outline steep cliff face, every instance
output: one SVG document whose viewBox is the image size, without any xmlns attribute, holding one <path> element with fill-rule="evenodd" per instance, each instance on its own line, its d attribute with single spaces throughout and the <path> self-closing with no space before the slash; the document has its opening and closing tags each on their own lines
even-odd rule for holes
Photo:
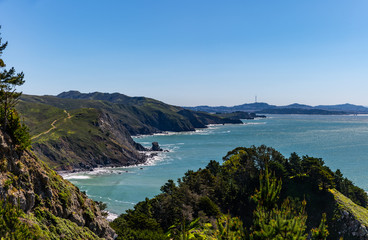
<svg viewBox="0 0 368 240">
<path fill-rule="evenodd" d="M 51 167 L 56 170 L 88 169 L 100 166 L 127 166 L 141 163 L 145 161 L 145 156 L 138 151 L 145 150 L 143 146 L 134 142 L 129 133 L 121 123 L 115 118 L 105 111 L 87 108 L 89 109 L 81 109 L 70 111 L 54 123 L 55 128 L 50 131 L 40 135 L 36 135 L 33 140 L 33 148 L 39 157 Z"/>
<path fill-rule="evenodd" d="M 6 199 L 14 204 L 19 206 L 25 212 L 24 221 L 28 223 L 30 227 L 39 229 L 39 233 L 45 239 L 97 239 L 102 238 L 109 239 L 113 239 L 115 235 L 114 231 L 110 228 L 107 221 L 102 214 L 97 203 L 90 199 L 76 187 L 48 167 L 42 162 L 30 151 L 16 151 L 9 136 L 0 130 L 0 195 L 2 199 Z"/>
</svg>

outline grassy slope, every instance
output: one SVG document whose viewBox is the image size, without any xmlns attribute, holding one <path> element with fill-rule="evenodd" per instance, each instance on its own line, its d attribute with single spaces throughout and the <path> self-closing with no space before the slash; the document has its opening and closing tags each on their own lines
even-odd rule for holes
<svg viewBox="0 0 368 240">
<path fill-rule="evenodd" d="M 206 113 L 203 113 L 187 110 L 181 107 L 166 104 L 160 101 L 154 99 L 142 97 L 129 97 L 125 95 L 117 93 L 109 94 L 96 92 L 87 94 L 71 91 L 57 95 L 60 97 L 68 99 L 75 99 L 107 101 L 121 107 L 124 106 L 125 110 L 129 112 L 132 119 L 138 120 L 144 127 L 142 130 L 153 128 L 154 132 L 158 130 L 161 131 L 183 131 L 194 130 L 194 128 L 202 128 L 209 124 L 240 123 L 242 121 L 224 118 Z M 138 132 L 134 129 L 128 127 L 132 134 L 147 133 L 149 132 Z"/>
<path fill-rule="evenodd" d="M 239 123 L 242 121 L 227 119 L 205 113 L 201 113 L 185 110 L 180 107 L 169 105 L 153 99 L 141 97 L 137 97 L 131 98 L 121 94 L 108 94 L 96 93 L 91 96 L 87 94 L 80 94 L 73 97 L 81 97 L 78 99 L 60 98 L 51 96 L 40 96 L 22 95 L 22 105 L 24 102 L 31 103 L 36 103 L 35 107 L 39 107 L 41 103 L 61 109 L 69 111 L 74 109 L 89 108 L 93 108 L 105 111 L 115 118 L 121 124 L 125 126 L 132 135 L 141 134 L 150 134 L 165 131 L 189 131 L 195 128 L 203 128 L 208 124 Z M 33 112 L 27 111 L 26 114 L 34 114 Z M 19 109 L 22 113 L 24 107 Z"/>
<path fill-rule="evenodd" d="M 51 124 L 54 120 L 64 118 L 66 114 L 62 109 L 50 106 L 45 104 L 35 103 L 22 102 L 22 103 L 18 105 L 18 111 L 22 113 L 22 117 L 27 125 L 30 129 L 32 135 L 36 135 L 49 129 Z"/>
<path fill-rule="evenodd" d="M 21 113 L 25 122 L 31 128 L 31 133 L 34 137 L 32 140 L 34 149 L 40 158 L 47 163 L 53 168 L 59 170 L 77 168 L 87 166 L 103 165 L 109 162 L 116 165 L 120 165 L 139 158 L 138 154 L 131 145 L 130 139 L 124 141 L 119 139 L 108 131 L 99 127 L 99 120 L 101 115 L 101 111 L 94 108 L 74 108 L 78 105 L 72 101 L 59 101 L 60 107 L 69 107 L 68 110 L 46 104 L 49 100 L 54 101 L 58 99 L 51 97 L 46 97 L 46 100 L 41 98 L 43 103 L 28 102 L 23 101 L 19 104 L 18 109 Z M 45 134 L 40 134 L 50 129 L 53 121 L 55 128 Z M 69 112 L 70 118 L 68 116 Z"/>
<path fill-rule="evenodd" d="M 121 121 L 121 123 L 125 125 L 132 134 L 142 134 L 153 133 L 161 131 L 169 130 L 171 129 L 159 129 L 159 120 L 158 114 L 165 115 L 170 119 L 174 119 L 178 122 L 185 122 L 184 130 L 193 130 L 182 116 L 176 113 L 179 109 L 175 107 L 161 103 L 161 102 L 150 99 L 145 100 L 141 99 L 128 104 L 114 103 L 101 100 L 77 99 L 63 99 L 51 96 L 35 96 L 25 95 L 21 98 L 28 103 L 42 103 L 61 109 L 69 110 L 85 108 L 93 108 L 103 110 Z M 33 114 L 32 112 L 28 112 L 28 114 Z M 21 109 L 19 109 L 22 113 Z"/>
<path fill-rule="evenodd" d="M 368 209 L 358 205 L 353 202 L 348 198 L 335 189 L 331 189 L 329 190 L 334 196 L 334 197 L 338 204 L 342 209 L 347 211 L 353 215 L 354 215 L 355 219 L 365 226 L 368 227 Z"/>
</svg>

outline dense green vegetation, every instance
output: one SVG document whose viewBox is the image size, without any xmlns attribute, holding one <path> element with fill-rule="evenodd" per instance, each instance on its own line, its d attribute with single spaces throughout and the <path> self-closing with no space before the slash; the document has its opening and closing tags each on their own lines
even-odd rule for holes
<svg viewBox="0 0 368 240">
<path fill-rule="evenodd" d="M 87 228 L 80 227 L 77 224 L 56 216 L 44 209 L 36 208 L 35 214 L 31 213 L 26 214 L 23 210 L 19 208 L 19 204 L 15 205 L 8 201 L 0 201 L 0 235 L 1 239 L 10 239 L 14 240 L 25 239 L 46 239 L 71 239 L 69 240 L 78 239 L 99 239 L 99 237 Z"/>
<path fill-rule="evenodd" d="M 14 205 L 8 201 L 4 201 L 0 200 L 0 235 L 1 239 L 39 239 L 42 235 L 41 231 L 37 225 L 33 226 L 25 221 L 21 221 L 21 218 L 25 220 L 26 215 L 19 207 Z"/>
<path fill-rule="evenodd" d="M 21 122 L 15 107 L 18 102 L 22 92 L 16 92 L 16 87 L 24 84 L 24 76 L 23 72 L 17 74 L 14 68 L 6 69 L 6 65 L 2 58 L 3 51 L 6 49 L 8 42 L 2 43 L 2 39 L 0 36 L 0 104 L 0 129 L 7 133 L 13 140 L 17 149 L 22 150 L 29 148 L 31 143 L 28 128 Z"/>
<path fill-rule="evenodd" d="M 189 171 L 176 183 L 170 179 L 161 189 L 162 193 L 151 199 L 138 203 L 133 210 L 129 210 L 114 221 L 111 225 L 119 235 L 119 239 L 163 239 L 167 232 L 176 233 L 171 229 L 176 229 L 177 237 L 183 236 L 183 228 L 188 233 L 205 233 L 214 236 L 220 232 L 217 221 L 233 222 L 229 225 L 237 225 L 236 231 L 243 227 L 246 239 L 293 239 L 279 237 L 274 230 L 281 224 L 291 235 L 300 237 L 294 239 L 305 239 L 307 233 L 316 228 L 312 232 L 316 238 L 327 235 L 326 225 L 328 225 L 329 239 L 339 239 L 340 222 L 336 221 L 339 217 L 339 207 L 329 189 L 335 189 L 351 199 L 357 204 L 365 208 L 368 200 L 367 194 L 361 189 L 353 185 L 351 181 L 344 178 L 339 170 L 334 172 L 324 165 L 322 159 L 306 156 L 300 157 L 294 153 L 287 159 L 276 150 L 265 146 L 247 148 L 239 147 L 229 152 L 223 159 L 223 165 L 215 161 L 210 161 L 206 168 L 195 171 Z M 191 229 L 190 224 L 197 218 L 199 226 Z M 223 214 L 229 214 L 228 220 L 224 220 Z M 347 235 L 343 239 L 354 239 Z M 265 237 L 267 231 L 272 237 Z M 143 231 L 147 237 L 140 236 Z M 222 222 L 221 226 L 228 226 Z"/>
</svg>

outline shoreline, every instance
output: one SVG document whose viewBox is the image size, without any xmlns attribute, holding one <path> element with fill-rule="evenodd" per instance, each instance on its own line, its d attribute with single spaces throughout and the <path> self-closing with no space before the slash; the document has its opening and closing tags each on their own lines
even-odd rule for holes
<svg viewBox="0 0 368 240">
<path fill-rule="evenodd" d="M 219 126 L 232 125 L 243 125 L 248 124 L 244 122 L 242 123 L 235 123 L 217 124 L 209 124 L 204 128 L 195 128 L 194 130 L 184 131 L 177 131 L 179 132 L 171 131 L 164 131 L 157 133 L 147 134 L 143 134 L 131 135 L 132 138 L 140 138 L 152 136 L 169 135 L 182 134 L 191 133 L 200 132 L 211 127 Z M 240 119 L 243 120 L 249 120 L 247 119 Z"/>
<path fill-rule="evenodd" d="M 86 173 L 98 172 L 99 170 L 114 171 L 112 170 L 121 168 L 124 169 L 131 168 L 148 166 L 152 166 L 148 163 L 152 163 L 158 155 L 158 153 L 166 153 L 169 151 L 140 151 L 140 153 L 145 154 L 145 156 L 146 160 L 142 163 L 129 165 L 115 166 L 99 166 L 94 168 L 86 169 L 80 169 L 66 170 L 56 171 L 57 173 L 65 179 L 64 176 L 71 175 L 71 174 Z"/>
<path fill-rule="evenodd" d="M 94 170 L 99 169 L 104 169 L 125 168 L 138 167 L 143 166 L 147 166 L 147 162 L 148 162 L 157 156 L 158 153 L 162 152 L 166 152 L 169 151 L 165 149 L 162 151 L 149 151 L 151 150 L 143 151 L 139 151 L 139 153 L 143 154 L 145 159 L 144 162 L 138 164 L 126 165 L 113 165 L 107 166 L 109 165 L 100 166 L 93 168 L 92 167 L 87 169 L 78 168 L 70 170 L 53 170 L 56 171 L 61 176 L 69 174 L 78 173 L 84 172 L 84 173 L 96 171 Z M 247 123 L 242 121 L 242 123 L 237 123 L 215 124 L 209 124 L 204 128 L 195 128 L 194 130 L 186 131 L 181 131 L 177 132 L 171 131 L 164 131 L 157 133 L 147 134 L 143 134 L 131 135 L 130 137 L 134 139 L 135 138 L 142 138 L 152 136 L 169 135 L 194 133 L 203 131 L 212 127 L 222 126 L 229 125 L 246 125 Z M 240 119 L 243 120 L 249 120 L 247 119 Z"/>
<path fill-rule="evenodd" d="M 139 153 L 143 154 L 145 159 L 144 162 L 136 164 L 126 165 L 120 165 L 122 166 L 116 165 L 103 165 L 93 168 L 92 167 L 87 169 L 78 168 L 70 170 L 53 170 L 56 172 L 63 177 L 63 176 L 76 173 L 84 173 L 93 172 L 100 169 L 105 170 L 103 169 L 110 170 L 117 168 L 133 168 L 135 167 L 150 166 L 146 164 L 148 163 L 156 157 L 159 153 L 163 152 L 167 152 L 170 151 L 165 149 L 162 151 L 139 151 Z M 196 128 L 195 130 L 189 131 L 182 131 L 178 132 L 170 131 L 165 131 L 158 133 L 147 134 L 131 135 L 132 138 L 142 138 L 152 136 L 183 134 L 195 133 L 198 132 L 198 133 L 207 129 L 210 129 L 211 127 L 215 127 L 227 125 L 244 125 L 248 124 L 244 122 L 242 124 L 238 123 L 216 124 L 209 124 L 204 128 Z M 248 120 L 246 119 L 241 119 L 244 120 Z"/>
</svg>

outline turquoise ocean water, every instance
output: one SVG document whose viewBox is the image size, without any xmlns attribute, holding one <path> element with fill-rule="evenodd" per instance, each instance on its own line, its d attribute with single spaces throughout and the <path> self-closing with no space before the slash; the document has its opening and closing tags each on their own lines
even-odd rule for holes
<svg viewBox="0 0 368 240">
<path fill-rule="evenodd" d="M 63 176 L 73 183 L 95 200 L 106 202 L 109 210 L 113 215 L 123 213 L 126 209 L 133 208 L 134 204 L 145 199 L 145 197 L 152 197 L 160 193 L 160 187 L 169 179 L 178 179 L 189 169 L 195 170 L 205 167 L 210 160 L 222 161 L 222 157 L 229 151 L 239 146 L 259 145 L 264 144 L 272 147 L 279 151 L 287 157 L 293 152 L 304 155 L 322 158 L 332 170 L 340 169 L 342 173 L 356 184 L 367 191 L 368 185 L 368 115 L 348 116 L 285 115 L 269 115 L 267 119 L 248 120 L 242 125 L 217 125 L 194 132 L 176 133 L 137 137 L 133 139 L 147 147 L 151 147 L 151 142 L 158 141 L 162 148 L 171 151 L 167 153 L 161 153 L 144 165 L 135 167 L 119 168 L 104 168 L 91 172 L 70 174 Z"/>
</svg>

